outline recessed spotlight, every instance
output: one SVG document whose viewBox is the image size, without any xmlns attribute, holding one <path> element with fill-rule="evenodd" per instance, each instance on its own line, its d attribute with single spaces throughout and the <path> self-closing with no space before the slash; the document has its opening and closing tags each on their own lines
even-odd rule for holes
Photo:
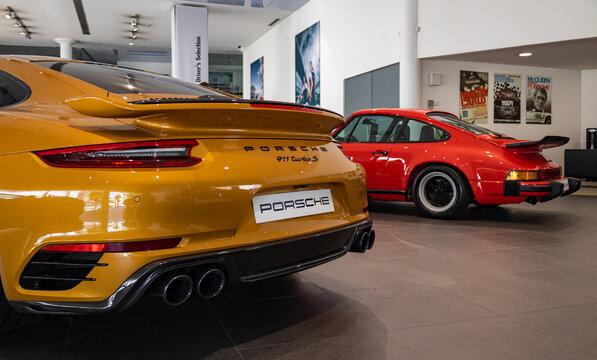
<svg viewBox="0 0 597 360">
<path fill-rule="evenodd" d="M 519 53 L 518 56 L 523 57 L 528 57 L 533 55 L 533 53 L 529 52 L 521 52 L 523 53 Z"/>
<path fill-rule="evenodd" d="M 131 39 L 136 39 L 137 37 L 137 36 L 136 32 L 132 32 Z"/>
<path fill-rule="evenodd" d="M 130 46 L 133 46 L 134 45 L 134 41 L 131 40 L 129 43 Z"/>
</svg>

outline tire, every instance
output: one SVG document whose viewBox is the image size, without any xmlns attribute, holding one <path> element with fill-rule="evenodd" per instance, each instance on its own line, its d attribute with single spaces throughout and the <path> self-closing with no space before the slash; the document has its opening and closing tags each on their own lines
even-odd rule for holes
<svg viewBox="0 0 597 360">
<path fill-rule="evenodd" d="M 470 203 L 472 199 L 471 191 L 468 184 L 458 172 L 450 167 L 438 165 L 434 165 L 426 168 L 419 172 L 415 178 L 413 189 L 413 196 L 416 206 L 427 215 L 434 218 L 445 219 L 457 217 L 463 213 Z"/>
<path fill-rule="evenodd" d="M 34 314 L 26 314 L 15 311 L 9 304 L 4 294 L 3 289 L 0 282 L 0 334 L 19 329 L 35 324 L 42 320 L 43 316 L 38 315 Z"/>
</svg>

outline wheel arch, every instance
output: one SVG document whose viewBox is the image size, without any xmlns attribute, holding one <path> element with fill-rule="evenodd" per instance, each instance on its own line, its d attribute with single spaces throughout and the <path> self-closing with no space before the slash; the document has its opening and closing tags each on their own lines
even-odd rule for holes
<svg viewBox="0 0 597 360">
<path fill-rule="evenodd" d="M 443 162 L 426 162 L 420 164 L 413 168 L 408 177 L 407 190 L 407 201 L 413 201 L 412 190 L 413 185 L 416 178 L 419 173 L 426 168 L 432 166 L 443 166 L 448 167 L 457 172 L 461 177 L 465 184 L 467 184 L 469 192 L 472 196 L 472 200 L 475 200 L 475 195 L 469 180 L 464 172 L 458 167 L 452 164 Z"/>
</svg>

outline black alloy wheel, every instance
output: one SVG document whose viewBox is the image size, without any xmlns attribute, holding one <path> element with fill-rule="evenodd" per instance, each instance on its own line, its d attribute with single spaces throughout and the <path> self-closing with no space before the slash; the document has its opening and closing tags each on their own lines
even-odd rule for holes
<svg viewBox="0 0 597 360">
<path fill-rule="evenodd" d="M 470 203 L 472 196 L 468 184 L 458 172 L 450 167 L 438 165 L 434 165 L 426 168 L 417 174 L 413 187 L 413 195 L 416 206 L 426 214 L 431 217 L 444 219 L 457 217 L 463 213 Z"/>
</svg>

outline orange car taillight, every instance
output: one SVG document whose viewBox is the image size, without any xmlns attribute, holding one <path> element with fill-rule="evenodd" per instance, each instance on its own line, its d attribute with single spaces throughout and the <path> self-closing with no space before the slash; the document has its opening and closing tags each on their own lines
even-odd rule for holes
<svg viewBox="0 0 597 360">
<path fill-rule="evenodd" d="M 173 238 L 171 239 L 165 239 L 145 241 L 110 243 L 99 243 L 77 244 L 64 244 L 50 245 L 43 248 L 40 250 L 46 252 L 50 251 L 59 252 L 101 252 L 105 253 L 142 251 L 166 249 L 177 247 L 182 238 Z"/>
<path fill-rule="evenodd" d="M 34 152 L 47 164 L 57 167 L 94 168 L 132 168 L 155 167 L 182 167 L 194 165 L 202 161 L 202 159 L 190 156 L 191 149 L 199 144 L 194 140 L 158 140 L 154 141 L 147 141 L 106 144 L 64 148 Z"/>
</svg>

